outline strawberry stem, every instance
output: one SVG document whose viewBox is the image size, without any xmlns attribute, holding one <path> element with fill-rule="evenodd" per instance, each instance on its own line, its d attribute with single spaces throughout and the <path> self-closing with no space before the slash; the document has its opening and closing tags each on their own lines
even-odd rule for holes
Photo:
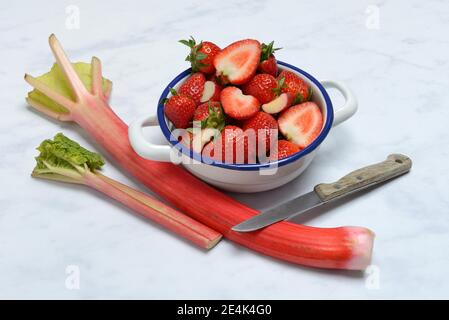
<svg viewBox="0 0 449 320">
<path fill-rule="evenodd" d="M 262 51 L 260 59 L 260 62 L 267 60 L 268 60 L 271 55 L 275 53 L 274 52 L 279 50 L 283 48 L 273 48 L 274 44 L 274 41 L 271 41 L 268 45 L 264 43 L 262 43 L 261 47 Z"/>
</svg>

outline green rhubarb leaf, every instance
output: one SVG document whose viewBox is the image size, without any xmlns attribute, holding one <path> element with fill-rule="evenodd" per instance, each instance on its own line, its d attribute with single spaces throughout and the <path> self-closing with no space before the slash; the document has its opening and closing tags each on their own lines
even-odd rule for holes
<svg viewBox="0 0 449 320">
<path fill-rule="evenodd" d="M 61 94 L 70 99 L 74 100 L 74 97 L 71 88 L 58 64 L 55 63 L 52 67 L 50 71 L 36 78 L 45 84 L 60 94 Z M 36 89 L 34 89 L 28 93 L 28 98 L 29 98 L 43 105 L 52 111 L 59 113 L 69 113 L 68 109 L 57 103 Z M 88 90 L 91 92 L 92 88 L 92 81 L 91 64 L 89 63 L 80 62 L 72 64 L 76 72 Z M 103 78 L 103 92 L 107 92 L 112 84 L 109 80 Z"/>
<path fill-rule="evenodd" d="M 69 169 L 73 169 L 76 165 L 82 167 L 86 166 L 91 170 L 96 170 L 101 168 L 105 164 L 104 160 L 100 154 L 88 150 L 79 145 L 78 143 L 68 138 L 61 133 L 57 133 L 53 139 L 54 140 L 47 139 L 42 142 L 37 149 L 40 153 L 36 160 L 37 163 L 36 168 L 40 169 L 47 168 L 48 164 L 54 167 Z"/>
</svg>

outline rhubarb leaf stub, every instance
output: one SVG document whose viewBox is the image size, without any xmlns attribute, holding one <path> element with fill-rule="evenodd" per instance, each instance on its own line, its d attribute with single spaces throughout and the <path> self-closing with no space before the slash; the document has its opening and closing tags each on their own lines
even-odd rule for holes
<svg viewBox="0 0 449 320">
<path fill-rule="evenodd" d="M 54 90 L 58 93 L 74 101 L 74 96 L 70 87 L 61 69 L 57 63 L 54 63 L 50 71 L 36 78 L 37 79 Z M 40 104 L 57 113 L 69 113 L 69 111 L 64 107 L 51 99 L 36 89 L 34 89 L 28 93 L 28 98 Z M 92 93 L 92 68 L 90 63 L 78 62 L 72 64 L 77 74 L 87 89 Z M 102 87 L 105 94 L 110 91 L 112 84 L 110 80 L 103 78 Z"/>
</svg>

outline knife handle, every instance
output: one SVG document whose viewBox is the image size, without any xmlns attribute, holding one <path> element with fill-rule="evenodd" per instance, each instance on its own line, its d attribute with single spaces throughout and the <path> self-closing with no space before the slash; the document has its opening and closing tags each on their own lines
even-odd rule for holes
<svg viewBox="0 0 449 320">
<path fill-rule="evenodd" d="M 385 161 L 359 169 L 352 172 L 343 177 L 336 182 L 332 183 L 324 183 L 316 185 L 314 189 L 322 201 L 326 202 L 335 198 L 343 196 L 350 193 L 356 192 L 379 183 L 386 181 L 409 171 L 412 165 L 412 162 L 410 158 L 404 155 L 398 154 L 390 154 Z"/>
</svg>

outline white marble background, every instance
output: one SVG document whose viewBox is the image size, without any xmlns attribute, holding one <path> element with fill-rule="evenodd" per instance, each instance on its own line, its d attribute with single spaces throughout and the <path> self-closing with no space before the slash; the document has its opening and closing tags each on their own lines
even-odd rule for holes
<svg viewBox="0 0 449 320">
<path fill-rule="evenodd" d="M 326 298 L 449 298 L 449 198 L 448 194 L 449 160 L 449 62 L 449 2 L 440 0 L 424 1 L 329 1 L 120 1 L 42 1 L 5 1 L 0 4 L 0 146 L 2 153 L 0 166 L 0 298 Z M 93 54 L 103 59 L 105 75 L 115 82 L 111 104 L 119 115 L 129 122 L 139 115 L 153 113 L 159 93 L 168 81 L 188 65 L 183 61 L 187 51 L 176 40 L 193 35 L 200 39 L 209 39 L 223 46 L 237 39 L 251 37 L 265 41 L 276 40 L 277 45 L 284 47 L 277 58 L 299 66 L 321 79 L 344 80 L 354 90 L 359 100 L 359 111 L 354 118 L 332 131 L 310 168 L 297 180 L 275 191 L 257 195 L 234 195 L 241 201 L 262 209 L 310 190 L 314 184 L 335 179 L 358 167 L 382 160 L 390 153 L 399 152 L 409 155 L 415 163 L 411 173 L 351 201 L 297 220 L 315 226 L 362 225 L 370 228 L 377 233 L 374 257 L 379 282 L 368 274 L 303 268 L 267 258 L 225 241 L 206 254 L 151 223 L 144 222 L 116 203 L 84 188 L 30 179 L 38 142 L 60 131 L 92 148 L 97 148 L 76 126 L 52 122 L 29 109 L 23 101 L 29 86 L 22 80 L 25 72 L 37 75 L 46 71 L 54 61 L 46 41 L 50 33 L 56 33 L 73 60 L 89 61 Z M 71 290 L 66 287 L 66 267 L 76 265 L 80 272 L 80 288 Z M 80 29 L 69 29 L 66 25 L 68 5 L 75 5 L 80 10 Z M 130 184 L 136 184 L 108 163 L 105 173 Z"/>
</svg>

